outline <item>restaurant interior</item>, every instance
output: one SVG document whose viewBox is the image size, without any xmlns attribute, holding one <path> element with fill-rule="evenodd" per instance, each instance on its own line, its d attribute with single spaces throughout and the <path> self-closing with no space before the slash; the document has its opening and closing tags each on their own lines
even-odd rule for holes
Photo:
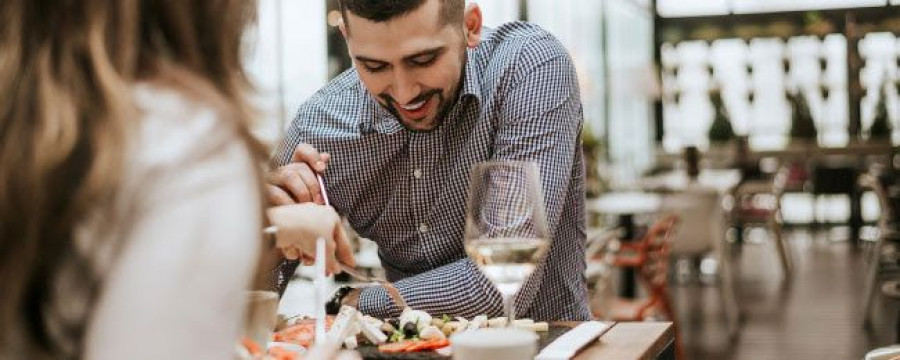
<svg viewBox="0 0 900 360">
<path fill-rule="evenodd" d="M 478 0 L 487 27 L 518 20 L 535 23 L 554 34 L 568 49 L 577 70 L 585 119 L 581 135 L 586 167 L 587 278 L 592 313 L 597 319 L 624 322 L 673 322 L 675 352 L 683 359 L 860 359 L 873 350 L 900 343 L 900 91 L 900 0 Z M 259 89 L 257 103 L 267 118 L 255 132 L 274 144 L 299 104 L 332 78 L 352 65 L 343 39 L 334 25 L 339 14 L 334 0 L 262 0 L 249 69 Z M 285 315 L 312 313 L 312 267 L 299 268 L 280 303 L 279 312 Z M 374 242 L 355 237 L 357 267 L 372 275 L 383 275 Z M 355 280 L 340 274 L 328 284 L 333 288 Z M 665 236 L 652 236 L 659 226 L 672 226 Z"/>
</svg>

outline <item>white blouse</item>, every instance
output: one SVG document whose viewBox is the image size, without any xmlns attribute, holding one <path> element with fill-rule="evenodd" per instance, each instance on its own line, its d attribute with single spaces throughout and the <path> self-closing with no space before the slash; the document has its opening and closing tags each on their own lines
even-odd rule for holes
<svg viewBox="0 0 900 360">
<path fill-rule="evenodd" d="M 83 250 L 103 238 L 105 243 L 120 244 L 118 249 L 103 249 L 95 256 L 96 270 L 105 279 L 88 322 L 83 354 L 86 359 L 230 359 L 239 338 L 245 305 L 244 294 L 255 272 L 260 249 L 261 199 L 255 172 L 257 168 L 234 128 L 212 108 L 193 101 L 173 91 L 145 84 L 135 88 L 135 99 L 143 114 L 135 141 L 130 141 L 121 191 L 110 211 L 99 211 L 88 218 L 76 232 L 76 242 Z M 59 290 L 65 292 L 65 283 Z"/>
</svg>

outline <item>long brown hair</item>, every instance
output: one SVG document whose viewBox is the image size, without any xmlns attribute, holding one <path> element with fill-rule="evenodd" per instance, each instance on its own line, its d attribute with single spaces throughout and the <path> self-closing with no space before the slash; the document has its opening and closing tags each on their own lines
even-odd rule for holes
<svg viewBox="0 0 900 360">
<path fill-rule="evenodd" d="M 73 229 L 88 209 L 108 203 L 115 195 L 124 160 L 123 148 L 133 129 L 136 109 L 131 98 L 131 85 L 138 81 L 166 78 L 171 68 L 192 76 L 176 80 L 187 88 L 212 90 L 196 92 L 218 105 L 237 121 L 237 128 L 248 145 L 261 160 L 263 154 L 248 132 L 251 112 L 245 98 L 248 83 L 241 67 L 242 33 L 255 17 L 255 0 L 1 0 L 0 9 L 0 61 L 0 295 L 0 349 L 15 325 L 25 325 L 25 340 L 46 348 L 46 329 L 42 329 L 43 303 L 50 291 L 50 283 L 57 266 L 65 257 L 75 256 L 72 252 Z"/>
</svg>

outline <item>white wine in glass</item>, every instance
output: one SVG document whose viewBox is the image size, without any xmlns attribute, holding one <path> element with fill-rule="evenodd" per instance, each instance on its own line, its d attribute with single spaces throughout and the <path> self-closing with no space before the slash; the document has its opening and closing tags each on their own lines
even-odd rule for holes
<svg viewBox="0 0 900 360">
<path fill-rule="evenodd" d="M 538 167 L 534 162 L 487 162 L 474 165 L 470 179 L 466 218 L 465 248 L 468 255 L 497 288 L 503 297 L 506 315 L 510 324 L 514 317 L 513 301 L 515 295 L 542 260 L 550 245 L 550 235 L 547 228 Z"/>
</svg>

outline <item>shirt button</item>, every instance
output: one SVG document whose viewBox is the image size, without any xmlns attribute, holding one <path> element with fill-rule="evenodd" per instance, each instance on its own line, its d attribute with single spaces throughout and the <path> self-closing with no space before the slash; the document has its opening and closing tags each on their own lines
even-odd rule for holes
<svg viewBox="0 0 900 360">
<path fill-rule="evenodd" d="M 418 230 L 419 232 L 424 234 L 424 233 L 428 232 L 429 228 L 427 224 L 423 223 L 421 223 L 418 228 Z"/>
<path fill-rule="evenodd" d="M 416 179 L 420 179 L 423 175 L 423 173 L 421 169 L 416 169 L 413 173 L 413 174 Z"/>
</svg>

